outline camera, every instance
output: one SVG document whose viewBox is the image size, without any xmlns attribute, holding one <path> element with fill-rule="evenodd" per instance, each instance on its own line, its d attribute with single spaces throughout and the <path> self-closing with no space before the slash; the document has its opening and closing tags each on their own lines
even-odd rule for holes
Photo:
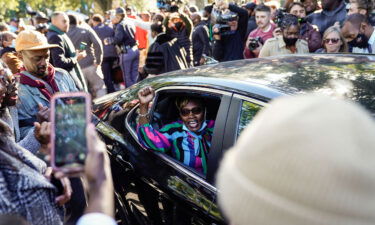
<svg viewBox="0 0 375 225">
<path fill-rule="evenodd" d="M 184 3 L 183 0 L 157 0 L 157 8 L 160 9 L 165 9 L 166 12 L 171 12 L 171 13 L 180 11 L 179 10 L 179 5 L 182 5 Z"/>
<path fill-rule="evenodd" d="M 259 43 L 263 44 L 263 41 L 261 37 L 257 37 L 254 39 L 250 40 L 248 47 L 251 51 L 252 51 L 256 49 L 260 46 Z"/>
<path fill-rule="evenodd" d="M 288 13 L 287 14 L 286 9 L 282 8 L 280 8 L 279 10 L 278 8 L 275 19 L 275 24 L 277 24 L 277 27 L 281 27 L 281 25 L 285 16 L 288 15 L 292 15 Z M 298 18 L 298 22 L 301 24 L 305 23 L 308 21 L 304 18 Z"/>
<path fill-rule="evenodd" d="M 229 27 L 228 22 L 237 21 L 238 19 L 238 14 L 230 11 L 228 11 L 224 13 L 221 11 L 215 10 L 213 13 L 212 19 L 213 19 L 214 28 L 218 28 L 218 32 L 213 33 L 216 34 L 218 34 L 222 36 L 228 35 L 233 33 L 231 30 L 230 25 Z"/>
</svg>

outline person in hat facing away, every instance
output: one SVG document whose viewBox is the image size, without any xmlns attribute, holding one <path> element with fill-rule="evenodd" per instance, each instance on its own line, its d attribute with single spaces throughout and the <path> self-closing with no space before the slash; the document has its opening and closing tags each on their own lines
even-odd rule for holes
<svg viewBox="0 0 375 225">
<path fill-rule="evenodd" d="M 359 106 L 352 102 L 313 95 L 286 97 L 275 100 L 256 116 L 240 137 L 236 145 L 226 153 L 219 169 L 217 180 L 219 192 L 219 203 L 231 224 L 244 225 L 364 225 L 375 224 L 375 151 L 375 125 L 374 120 L 369 113 Z"/>
</svg>

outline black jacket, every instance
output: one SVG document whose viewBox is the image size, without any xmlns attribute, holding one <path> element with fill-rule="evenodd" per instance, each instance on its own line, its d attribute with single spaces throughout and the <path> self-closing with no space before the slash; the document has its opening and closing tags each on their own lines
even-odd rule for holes
<svg viewBox="0 0 375 225">
<path fill-rule="evenodd" d="M 239 7 L 233 4 L 229 4 L 229 10 L 238 14 L 239 19 L 238 20 L 238 27 L 235 33 L 233 34 L 222 36 L 220 40 L 215 40 L 213 50 L 213 55 L 215 59 L 221 62 L 225 61 L 229 61 L 243 59 L 244 46 L 246 39 L 247 26 L 248 20 L 248 13 L 246 10 Z"/>
<path fill-rule="evenodd" d="M 205 22 L 202 21 L 201 23 L 197 24 L 197 25 L 194 29 L 192 38 L 193 42 L 193 48 L 194 66 L 198 66 L 201 58 L 203 54 L 207 55 L 208 56 L 210 55 L 210 51 L 209 34 L 208 27 L 207 27 Z"/>
<path fill-rule="evenodd" d="M 87 91 L 87 84 L 80 67 L 76 58 L 75 49 L 74 45 L 66 34 L 62 32 L 58 32 L 50 28 L 47 34 L 48 44 L 56 44 L 60 47 L 50 49 L 50 53 L 51 57 L 50 62 L 55 67 L 61 68 L 69 72 L 69 73 L 75 82 L 78 89 L 81 90 Z"/>
<path fill-rule="evenodd" d="M 188 64 L 186 60 L 186 53 L 185 49 L 178 44 L 177 39 L 172 37 L 167 34 L 163 33 L 158 35 L 154 42 L 149 48 L 147 58 L 146 60 L 145 71 L 150 74 L 159 74 L 173 71 L 188 68 Z"/>
</svg>

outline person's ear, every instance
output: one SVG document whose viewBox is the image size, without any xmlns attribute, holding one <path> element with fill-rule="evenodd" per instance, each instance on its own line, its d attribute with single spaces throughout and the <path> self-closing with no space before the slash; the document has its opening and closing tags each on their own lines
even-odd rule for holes
<svg viewBox="0 0 375 225">
<path fill-rule="evenodd" d="M 367 10 L 365 9 L 360 9 L 358 13 L 366 16 L 367 14 Z"/>
<path fill-rule="evenodd" d="M 362 22 L 360 25 L 360 33 L 365 33 L 368 25 L 366 23 Z"/>
</svg>

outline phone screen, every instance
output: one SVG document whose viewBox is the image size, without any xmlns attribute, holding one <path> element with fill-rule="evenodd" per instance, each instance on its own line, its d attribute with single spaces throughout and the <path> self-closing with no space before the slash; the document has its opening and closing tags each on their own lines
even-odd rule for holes
<svg viewBox="0 0 375 225">
<path fill-rule="evenodd" d="M 54 122 L 55 120 L 54 132 L 55 142 L 54 140 L 55 162 L 56 167 L 65 167 L 63 166 L 71 167 L 82 166 L 85 160 L 87 151 L 86 134 L 86 125 L 88 121 L 86 109 L 86 98 L 82 96 L 78 96 L 74 97 L 64 97 L 56 98 L 55 101 Z"/>
</svg>

